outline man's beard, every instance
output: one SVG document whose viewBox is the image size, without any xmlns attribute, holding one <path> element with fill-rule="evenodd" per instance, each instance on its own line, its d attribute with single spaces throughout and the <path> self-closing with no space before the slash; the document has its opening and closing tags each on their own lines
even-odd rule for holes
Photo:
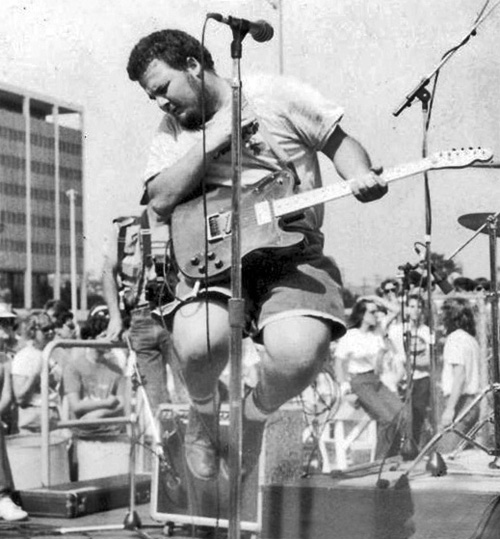
<svg viewBox="0 0 500 539">
<path fill-rule="evenodd" d="M 211 119 L 215 113 L 214 99 L 205 87 L 203 92 L 201 85 L 201 81 L 196 77 L 188 73 L 187 81 L 192 90 L 194 97 L 194 102 L 193 106 L 186 110 L 182 118 L 178 119 L 180 124 L 187 130 L 199 130 L 203 125 L 203 101 L 204 99 L 205 115 L 205 122 Z"/>
</svg>

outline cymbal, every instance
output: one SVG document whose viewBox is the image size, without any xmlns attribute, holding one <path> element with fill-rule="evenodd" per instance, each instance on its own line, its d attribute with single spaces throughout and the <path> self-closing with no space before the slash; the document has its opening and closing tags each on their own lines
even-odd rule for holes
<svg viewBox="0 0 500 539">
<path fill-rule="evenodd" d="M 463 215 L 458 218 L 458 222 L 463 226 L 469 229 L 474 230 L 478 230 L 487 220 L 491 216 L 497 215 L 494 213 L 472 213 Z M 496 222 L 496 231 L 497 235 L 500 235 L 500 216 Z M 489 232 L 489 227 L 487 226 L 480 232 L 488 234 Z"/>
</svg>

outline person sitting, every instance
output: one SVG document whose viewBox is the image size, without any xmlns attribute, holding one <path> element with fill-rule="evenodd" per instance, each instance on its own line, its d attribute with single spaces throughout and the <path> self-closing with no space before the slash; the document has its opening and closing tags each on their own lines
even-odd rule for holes
<svg viewBox="0 0 500 539">
<path fill-rule="evenodd" d="M 124 366 L 121 358 L 112 351 L 95 348 L 74 348 L 71 353 L 64 371 L 64 389 L 68 404 L 70 415 L 77 419 L 93 419 L 119 417 L 124 415 L 124 403 L 125 387 Z M 82 340 L 94 340 L 105 332 L 109 318 L 106 307 L 91 309 L 88 319 L 82 328 Z M 83 426 L 73 431 L 81 438 L 115 434 L 121 432 L 121 426 L 109 425 Z"/>
<path fill-rule="evenodd" d="M 25 345 L 15 354 L 12 364 L 12 380 L 14 396 L 18 406 L 18 427 L 21 434 L 37 433 L 41 431 L 41 409 L 42 405 L 41 386 L 41 377 L 43 361 L 43 351 L 45 347 L 54 337 L 54 326 L 47 313 L 33 313 L 27 319 L 24 330 Z M 60 402 L 59 390 L 62 374 L 60 369 L 54 361 L 50 361 L 49 366 L 49 427 L 60 418 L 59 409 Z"/>
</svg>

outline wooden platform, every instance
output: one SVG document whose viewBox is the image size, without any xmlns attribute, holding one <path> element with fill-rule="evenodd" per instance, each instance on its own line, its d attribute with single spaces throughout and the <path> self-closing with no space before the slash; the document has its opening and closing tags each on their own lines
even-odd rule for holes
<svg viewBox="0 0 500 539">
<path fill-rule="evenodd" d="M 500 493 L 500 471 L 488 468 L 493 458 L 481 452 L 465 451 L 453 461 L 446 461 L 448 472 L 444 477 L 434 477 L 425 470 L 425 462 L 409 476 L 405 476 L 405 463 L 393 471 L 384 471 L 381 475 L 387 488 L 378 488 L 378 473 L 372 473 L 359 477 L 333 479 L 328 475 L 314 476 L 281 486 L 273 485 L 265 489 L 262 539 L 320 539 L 327 536 L 337 539 L 401 539 L 411 537 L 415 539 L 471 539 L 491 510 Z"/>
<path fill-rule="evenodd" d="M 382 489 L 377 487 L 378 474 L 372 470 L 369 474 L 358 477 L 333 478 L 325 473 L 279 485 L 265 485 L 263 493 L 263 529 L 258 539 L 403 539 L 490 539 L 500 536 L 498 525 L 492 522 L 499 512 L 494 505 L 500 495 L 500 471 L 488 468 L 493 458 L 480 451 L 465 451 L 453 461 L 447 461 L 448 475 L 434 478 L 425 469 L 425 463 L 405 480 L 405 463 L 394 470 L 384 470 L 381 477 L 388 481 L 388 488 Z M 127 514 L 126 508 L 70 519 L 32 517 L 28 522 L 15 524 L 0 522 L 0 538 L 60 537 L 125 539 L 130 536 L 156 539 L 167 536 L 163 524 L 151 520 L 149 503 L 136 508 L 143 524 L 138 532 L 120 529 Z M 174 529 L 172 537 L 205 537 L 201 531 Z M 115 529 L 88 530 L 88 526 L 114 526 Z M 221 530 L 218 538 L 225 538 L 226 530 Z M 483 533 L 478 532 L 483 525 Z"/>
</svg>

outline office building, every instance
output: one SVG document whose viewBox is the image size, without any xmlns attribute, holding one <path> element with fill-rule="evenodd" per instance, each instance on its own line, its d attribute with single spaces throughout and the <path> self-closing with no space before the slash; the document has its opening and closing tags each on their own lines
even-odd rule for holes
<svg viewBox="0 0 500 539">
<path fill-rule="evenodd" d="M 42 307 L 46 300 L 63 296 L 70 302 L 73 297 L 71 283 L 78 283 L 82 280 L 84 264 L 83 207 L 83 164 L 82 108 L 54 99 L 0 83 L 0 288 L 11 290 L 13 307 Z M 77 128 L 67 126 L 75 123 Z"/>
</svg>

